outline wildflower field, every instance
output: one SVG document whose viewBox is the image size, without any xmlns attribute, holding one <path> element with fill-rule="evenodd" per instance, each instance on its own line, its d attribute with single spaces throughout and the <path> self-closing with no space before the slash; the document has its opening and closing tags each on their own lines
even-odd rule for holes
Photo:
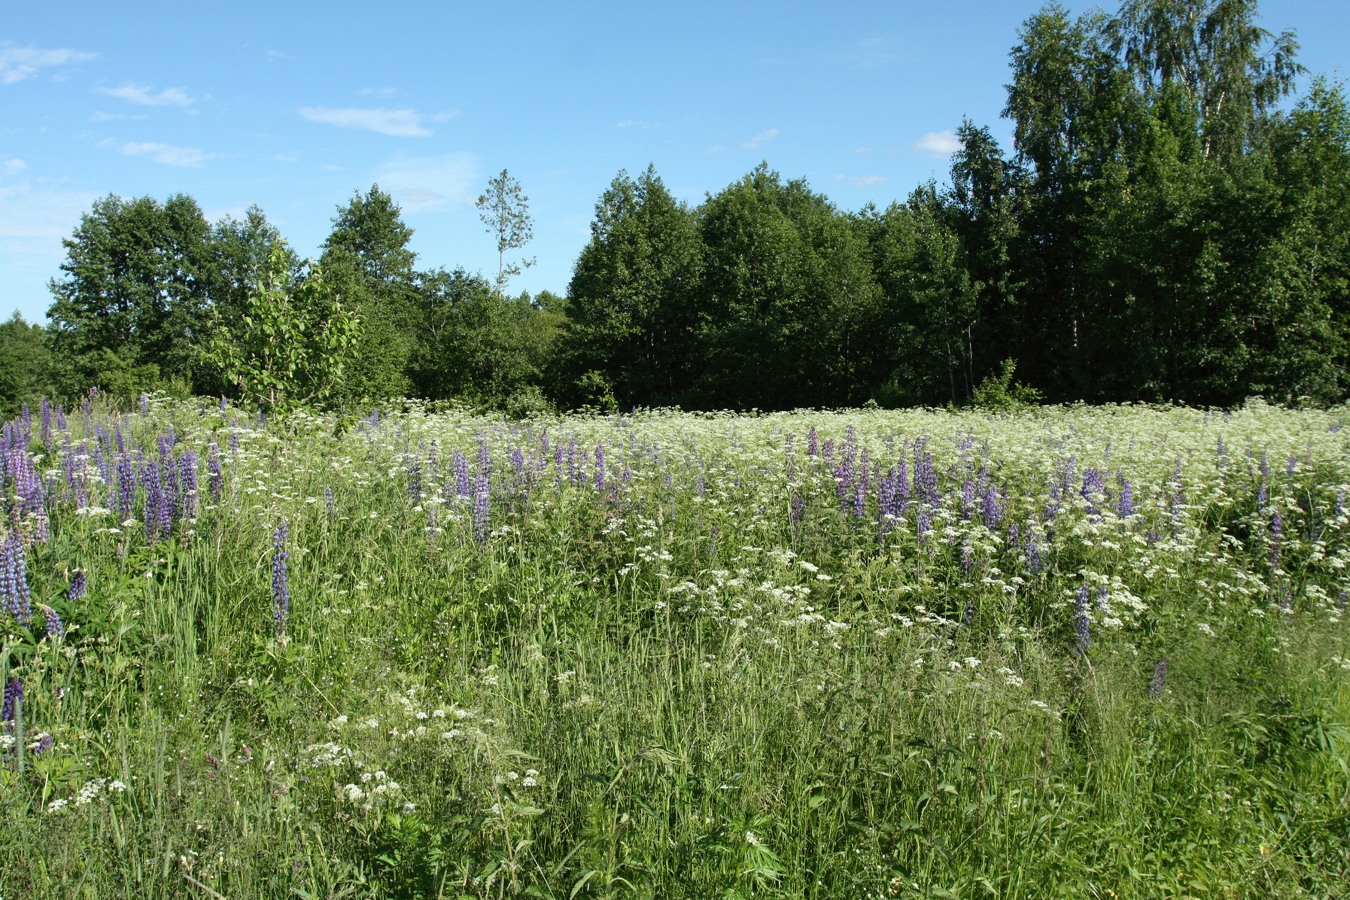
<svg viewBox="0 0 1350 900">
<path fill-rule="evenodd" d="M 39 408 L 3 427 L 0 653 L 0 898 L 446 898 L 1339 897 L 1350 883 L 1350 430 L 1350 409 L 1293 412 L 1256 403 L 1231 412 L 1145 407 L 1059 407 L 1009 414 L 870 410 L 737 416 L 657 412 L 512 421 L 409 405 L 350 422 L 304 413 L 274 424 L 221 404 L 146 398 L 137 410 Z"/>
</svg>

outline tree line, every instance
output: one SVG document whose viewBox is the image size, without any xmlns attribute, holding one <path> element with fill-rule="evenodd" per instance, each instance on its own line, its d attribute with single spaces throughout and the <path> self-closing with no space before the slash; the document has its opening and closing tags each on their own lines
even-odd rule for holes
<svg viewBox="0 0 1350 900">
<path fill-rule="evenodd" d="M 209 226 L 192 198 L 100 200 L 71 237 L 45 330 L 14 319 L 0 328 L 16 376 L 0 370 L 0 388 L 10 400 L 38 385 L 13 385 L 27 376 L 69 396 L 92 384 L 123 392 L 159 386 L 206 394 L 239 395 L 225 347 L 246 345 L 260 315 L 322 276 L 307 308 L 330 311 L 304 333 L 320 337 L 312 359 L 339 361 L 326 402 L 417 396 L 525 411 L 548 404 L 780 409 L 807 406 L 958 404 L 1018 388 L 1052 401 L 1147 401 L 1229 406 L 1255 394 L 1280 402 L 1329 404 L 1345 400 L 1350 379 L 1350 113 L 1342 86 L 1320 78 L 1291 101 L 1301 70 L 1294 36 L 1258 28 L 1256 0 L 1124 0 L 1113 15 L 1096 11 L 1075 18 L 1053 2 L 1023 23 L 1012 51 L 1005 115 L 1013 125 L 1013 147 L 1006 153 L 987 128 L 965 120 L 947 186 L 927 183 L 890 207 L 844 212 L 802 180 L 786 180 L 763 164 L 695 207 L 674 199 L 652 167 L 635 177 L 621 171 L 601 197 L 566 295 L 508 296 L 506 251 L 521 248 L 531 234 L 525 199 L 504 171 L 479 201 L 502 256 L 496 284 L 462 270 L 419 272 L 395 203 L 375 186 L 340 209 L 318 261 L 299 262 L 259 210 Z M 257 305 L 263 283 L 273 284 L 275 303 Z"/>
</svg>

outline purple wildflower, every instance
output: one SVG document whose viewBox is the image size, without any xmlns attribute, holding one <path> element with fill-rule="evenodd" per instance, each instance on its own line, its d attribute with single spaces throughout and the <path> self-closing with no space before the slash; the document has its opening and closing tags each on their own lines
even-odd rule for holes
<svg viewBox="0 0 1350 900">
<path fill-rule="evenodd" d="M 1269 529 L 1269 558 L 1272 568 L 1278 568 L 1281 560 L 1283 523 L 1279 510 L 1275 509 L 1272 514 Z"/>
<path fill-rule="evenodd" d="M 32 616 L 30 591 L 26 575 L 26 564 L 23 545 L 18 529 L 11 529 L 0 549 L 0 604 L 20 624 L 30 623 Z"/>
<path fill-rule="evenodd" d="M 16 676 L 11 676 L 6 683 L 3 695 L 3 703 L 0 707 L 0 722 L 13 723 L 21 716 L 24 693 L 22 680 Z"/>
<path fill-rule="evenodd" d="M 1075 636 L 1077 648 L 1079 655 L 1086 655 L 1090 646 L 1091 636 L 1090 602 L 1090 592 L 1087 585 L 1082 585 L 1077 592 L 1075 600 Z"/>
<path fill-rule="evenodd" d="M 47 606 L 43 606 L 45 634 L 54 639 L 59 639 L 65 636 L 66 630 L 58 612 L 53 607 Z"/>
<path fill-rule="evenodd" d="M 1152 699 L 1156 701 L 1161 700 L 1164 692 L 1167 664 L 1167 659 L 1164 655 L 1158 662 L 1155 667 L 1154 672 L 1149 684 L 1149 693 Z"/>
<path fill-rule="evenodd" d="M 1122 519 L 1127 519 L 1134 515 L 1134 507 L 1132 487 L 1130 482 L 1122 476 L 1120 479 L 1120 491 L 1116 509 L 1118 516 Z"/>
<path fill-rule="evenodd" d="M 87 593 L 87 570 L 83 569 L 76 569 L 71 576 L 71 580 L 67 595 L 69 600 L 74 601 L 78 601 L 83 600 Z"/>
<path fill-rule="evenodd" d="M 219 502 L 223 489 L 223 472 L 217 444 L 213 443 L 209 446 L 208 457 L 208 490 L 213 502 Z"/>
<path fill-rule="evenodd" d="M 480 473 L 476 479 L 473 495 L 473 507 L 472 516 L 475 539 L 480 545 L 484 545 L 488 542 L 490 522 L 491 504 L 490 482 L 486 474 Z"/>
<path fill-rule="evenodd" d="M 985 527 L 992 531 L 998 527 L 1001 522 L 1003 513 L 1003 504 L 1000 500 L 999 490 L 992 482 L 985 489 L 981 504 L 981 516 Z"/>
<path fill-rule="evenodd" d="M 282 519 L 274 532 L 274 548 L 272 572 L 272 587 L 274 602 L 275 635 L 280 639 L 285 634 L 289 615 L 290 603 L 290 596 L 288 578 L 288 558 L 287 543 L 289 535 L 288 521 Z"/>
<path fill-rule="evenodd" d="M 183 519 L 192 519 L 196 517 L 198 492 L 197 476 L 198 458 L 195 452 L 189 449 L 184 451 L 179 457 L 178 462 L 178 516 Z"/>
<path fill-rule="evenodd" d="M 118 458 L 117 465 L 117 471 L 118 491 L 116 509 L 117 518 L 119 522 L 124 521 L 131 517 L 133 512 L 136 487 L 136 478 L 132 460 L 123 452 Z"/>
</svg>

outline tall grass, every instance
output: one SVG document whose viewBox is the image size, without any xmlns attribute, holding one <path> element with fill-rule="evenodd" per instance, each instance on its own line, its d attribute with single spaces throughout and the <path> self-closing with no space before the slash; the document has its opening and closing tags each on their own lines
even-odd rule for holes
<svg viewBox="0 0 1350 900">
<path fill-rule="evenodd" d="M 0 610 L 0 678 L 23 685 L 0 765 L 0 897 L 745 897 L 1338 897 L 1350 882 L 1350 525 L 1347 411 L 1293 412 L 1257 404 L 1229 413 L 1149 407 L 1055 408 L 999 417 L 971 413 L 850 411 L 748 416 L 655 413 L 515 422 L 406 405 L 348 428 L 317 414 L 270 425 L 231 409 L 154 399 L 132 413 L 100 407 L 11 423 L 5 436 L 5 534 L 19 534 L 35 616 L 27 621 Z M 163 488 L 142 473 L 195 453 L 198 492 L 161 533 L 147 528 Z M 282 520 L 289 612 L 280 628 L 272 579 Z M 118 458 L 137 474 L 129 516 L 118 519 Z M 36 502 L 19 457 L 35 462 L 43 487 Z M 48 634 L 43 608 L 59 614 L 66 634 Z M 71 600 L 70 583 L 82 569 L 88 593 Z"/>
</svg>

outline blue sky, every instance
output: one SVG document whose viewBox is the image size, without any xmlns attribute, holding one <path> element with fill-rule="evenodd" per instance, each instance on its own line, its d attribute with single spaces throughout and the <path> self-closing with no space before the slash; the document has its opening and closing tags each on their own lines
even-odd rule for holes
<svg viewBox="0 0 1350 900">
<path fill-rule="evenodd" d="M 218 4 L 122 2 L 8 3 L 0 23 L 0 313 L 42 322 L 64 252 L 61 244 L 96 199 L 111 193 L 127 197 L 191 194 L 212 221 L 257 203 L 301 255 L 316 255 L 338 207 L 376 182 L 401 204 L 420 266 L 496 273 L 495 245 L 471 204 L 491 177 L 506 167 L 529 195 L 536 239 L 523 251 L 539 259 L 511 287 L 563 292 L 587 236 L 596 200 L 621 168 L 635 174 L 651 163 L 675 195 L 695 205 L 764 161 L 787 178 L 803 177 L 845 210 L 902 200 L 925 179 L 946 179 L 953 130 L 966 115 L 1010 144 L 1008 123 L 999 118 L 1017 27 L 1043 5 L 1033 0 L 796 3 L 689 0 L 680 4 L 475 2 L 371 3 L 237 0 Z M 1302 45 L 1301 60 L 1315 73 L 1338 75 L 1350 54 L 1350 4 L 1339 0 L 1262 0 L 1260 24 L 1272 31 L 1294 28 Z M 1098 4 L 1065 2 L 1075 14 Z"/>
</svg>

